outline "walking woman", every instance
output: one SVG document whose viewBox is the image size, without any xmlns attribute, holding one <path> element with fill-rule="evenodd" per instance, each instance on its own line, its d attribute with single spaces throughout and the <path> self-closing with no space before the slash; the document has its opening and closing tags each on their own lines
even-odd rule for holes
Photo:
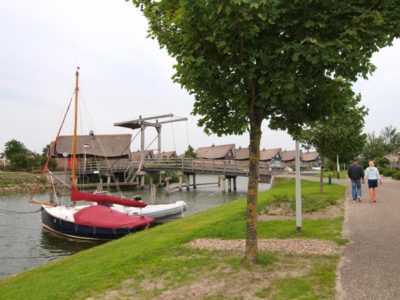
<svg viewBox="0 0 400 300">
<path fill-rule="evenodd" d="M 378 185 L 378 179 L 380 184 L 382 184 L 382 181 L 378 170 L 375 166 L 373 161 L 369 161 L 369 166 L 365 171 L 365 178 L 367 179 L 369 191 L 369 195 L 370 201 L 371 203 L 376 202 L 376 189 Z"/>
</svg>

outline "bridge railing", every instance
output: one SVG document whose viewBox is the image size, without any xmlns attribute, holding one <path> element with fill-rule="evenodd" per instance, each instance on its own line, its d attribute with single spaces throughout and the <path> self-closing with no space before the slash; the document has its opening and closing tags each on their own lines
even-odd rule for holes
<svg viewBox="0 0 400 300">
<path fill-rule="evenodd" d="M 191 172 L 196 173 L 219 174 L 223 174 L 235 176 L 248 176 L 249 170 L 249 161 L 225 160 L 194 159 L 183 158 L 185 159 L 166 159 L 146 161 L 145 162 L 144 166 L 146 170 L 152 170 L 156 171 L 161 170 L 177 170 L 186 173 Z M 269 162 L 260 162 L 259 166 L 260 172 L 260 176 L 270 175 L 274 172 L 280 172 L 283 170 L 278 170 L 276 169 L 272 170 Z"/>
<path fill-rule="evenodd" d="M 249 170 L 249 161 L 225 160 L 193 159 L 189 158 L 179 158 L 177 159 L 161 159 L 145 160 L 143 164 L 144 171 L 180 171 L 184 173 L 223 174 L 234 176 L 248 176 Z M 78 169 L 80 172 L 84 171 L 93 173 L 94 171 L 105 172 L 118 172 L 137 171 L 141 162 L 124 159 L 123 160 L 105 161 L 91 161 L 87 162 L 85 167 L 83 163 L 78 164 Z M 271 175 L 274 173 L 282 173 L 283 169 L 272 168 L 269 162 L 260 161 L 259 166 L 260 176 L 266 176 Z"/>
</svg>

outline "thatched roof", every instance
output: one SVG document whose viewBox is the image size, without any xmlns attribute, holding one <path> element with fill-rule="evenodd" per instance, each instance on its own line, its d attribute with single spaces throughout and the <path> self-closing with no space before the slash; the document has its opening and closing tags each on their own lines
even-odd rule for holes
<svg viewBox="0 0 400 300">
<path fill-rule="evenodd" d="M 131 160 L 134 161 L 140 161 L 141 159 L 141 152 L 142 151 L 138 150 L 135 152 L 131 152 Z M 154 158 L 154 154 L 153 150 L 145 150 L 144 153 L 144 158 L 146 159 L 150 159 Z"/>
<path fill-rule="evenodd" d="M 295 156 L 296 150 L 288 150 L 290 151 L 284 150 L 286 151 L 282 151 L 281 156 L 281 158 L 282 162 L 293 161 L 295 160 Z M 302 158 L 302 154 L 300 151 L 300 159 Z"/>
<path fill-rule="evenodd" d="M 319 159 L 319 153 L 315 151 L 311 152 L 306 152 L 302 153 L 302 161 L 305 162 L 310 162 L 315 161 Z"/>
<path fill-rule="evenodd" d="M 235 159 L 238 160 L 248 160 L 249 158 L 249 150 L 248 148 L 244 148 L 238 147 L 240 148 L 235 149 Z"/>
<path fill-rule="evenodd" d="M 264 149 L 260 151 L 260 161 L 269 161 L 276 157 L 277 156 L 281 157 L 281 148 L 274 148 L 272 149 Z"/>
<path fill-rule="evenodd" d="M 210 147 L 201 147 L 196 150 L 197 156 L 197 158 L 212 159 L 223 159 L 227 157 L 228 156 L 232 156 L 230 157 L 234 158 L 235 153 L 235 145 L 233 144 L 227 144 L 225 145 L 213 145 Z"/>
<path fill-rule="evenodd" d="M 177 154 L 176 151 L 164 151 L 160 153 L 155 156 L 156 159 L 160 158 L 163 159 L 173 159 L 177 158 Z"/>
<path fill-rule="evenodd" d="M 113 135 L 96 135 L 94 139 L 92 139 L 87 135 L 81 135 L 77 136 L 77 155 L 84 155 L 85 153 L 89 156 L 110 157 L 120 157 L 122 156 L 129 157 L 130 155 L 131 134 L 117 134 Z M 71 134 L 67 136 L 59 136 L 56 145 L 55 150 L 52 154 L 56 156 L 61 156 L 64 152 L 71 156 L 72 152 L 73 137 Z M 54 142 L 52 142 L 50 148 L 52 149 Z M 88 147 L 84 147 L 85 144 Z"/>
</svg>

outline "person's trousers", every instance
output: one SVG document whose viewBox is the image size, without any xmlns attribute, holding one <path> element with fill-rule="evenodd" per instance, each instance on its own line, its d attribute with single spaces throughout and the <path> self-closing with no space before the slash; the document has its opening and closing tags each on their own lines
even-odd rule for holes
<svg viewBox="0 0 400 300">
<path fill-rule="evenodd" d="M 361 198 L 361 179 L 351 179 L 352 192 L 352 196 L 353 200 L 357 200 L 358 196 L 359 197 Z"/>
</svg>

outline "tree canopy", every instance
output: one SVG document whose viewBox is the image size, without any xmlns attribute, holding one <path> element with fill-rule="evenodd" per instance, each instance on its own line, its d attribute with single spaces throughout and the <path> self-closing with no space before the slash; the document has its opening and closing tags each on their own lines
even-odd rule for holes
<svg viewBox="0 0 400 300">
<path fill-rule="evenodd" d="M 400 7 L 397 0 L 347 1 L 325 0 L 314 1 L 252 0 L 132 0 L 140 8 L 149 22 L 149 36 L 156 39 L 176 61 L 173 79 L 195 96 L 193 113 L 200 116 L 199 123 L 208 133 L 225 134 L 240 134 L 248 131 L 250 135 L 249 156 L 249 179 L 247 201 L 246 234 L 246 260 L 255 261 L 257 254 L 257 236 L 256 232 L 259 153 L 262 121 L 268 119 L 270 128 L 287 130 L 292 134 L 297 134 L 305 124 L 324 118 L 345 104 L 340 94 L 343 89 L 343 82 L 355 81 L 358 76 L 366 76 L 375 69 L 370 60 L 373 53 L 390 44 L 400 31 Z"/>
<path fill-rule="evenodd" d="M 388 153 L 392 151 L 400 148 L 400 133 L 397 129 L 397 128 L 391 125 L 384 127 L 385 128 L 380 131 L 380 136 L 383 140 L 385 147 L 386 152 Z"/>
<path fill-rule="evenodd" d="M 366 140 L 366 134 L 363 133 L 364 119 L 368 111 L 364 106 L 360 106 L 361 96 L 359 95 L 355 96 L 349 84 L 343 91 L 341 95 L 347 99 L 347 103 L 333 114 L 323 119 L 318 121 L 303 129 L 298 139 L 308 148 L 315 148 L 321 156 L 320 192 L 323 193 L 323 173 L 325 158 L 327 158 L 331 161 L 335 161 L 338 155 L 343 163 L 350 161 L 361 153 L 364 147 Z"/>
<path fill-rule="evenodd" d="M 300 139 L 302 143 L 308 147 L 313 147 L 323 156 L 333 161 L 336 160 L 337 154 L 345 162 L 351 161 L 353 157 L 359 155 L 363 150 L 367 135 L 363 133 L 364 123 L 364 117 L 367 115 L 368 111 L 364 106 L 360 106 L 361 96 L 355 96 L 349 87 L 346 93 L 342 93 L 343 97 L 349 97 L 347 103 L 336 112 L 326 118 L 313 123 L 308 127 L 303 129 Z"/>
</svg>

